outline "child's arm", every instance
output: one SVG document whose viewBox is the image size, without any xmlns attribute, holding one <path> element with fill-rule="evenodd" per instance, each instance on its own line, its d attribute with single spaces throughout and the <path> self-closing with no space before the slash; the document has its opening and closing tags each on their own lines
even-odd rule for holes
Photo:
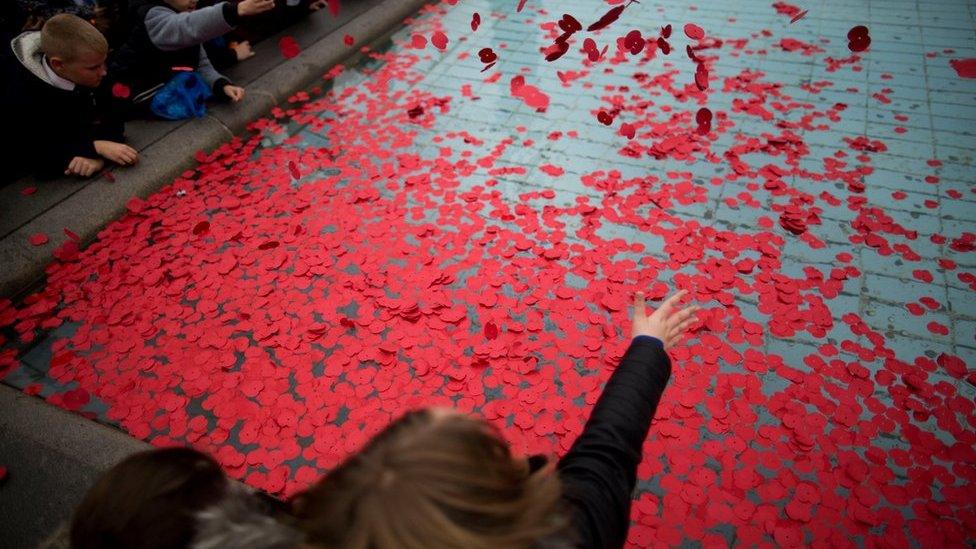
<svg viewBox="0 0 976 549">
<path fill-rule="evenodd" d="M 61 175 L 76 175 L 88 177 L 102 168 L 103 163 L 95 149 L 94 144 L 88 137 L 75 132 L 68 132 L 68 135 L 63 134 L 54 139 L 49 138 L 40 142 L 39 148 L 34 158 L 37 164 L 31 167 L 36 174 L 42 177 L 55 177 Z"/>
<path fill-rule="evenodd" d="M 177 50 L 202 43 L 225 34 L 234 28 L 239 22 L 240 18 L 236 6 L 225 1 L 216 5 L 188 12 L 177 13 L 165 7 L 157 6 L 147 12 L 145 22 L 149 37 L 154 46 L 165 51 Z"/>
<path fill-rule="evenodd" d="M 93 175 L 104 167 L 104 160 L 98 157 L 93 158 L 81 157 L 74 157 L 69 163 L 67 167 L 64 171 L 64 175 L 73 176 L 89 177 Z"/>
<path fill-rule="evenodd" d="M 38 174 L 47 177 L 55 176 L 63 173 L 68 174 L 69 168 L 76 158 L 89 159 L 98 159 L 99 156 L 95 149 L 91 135 L 80 128 L 69 128 L 61 127 L 60 131 L 50 132 L 46 139 L 36 141 L 39 147 L 35 158 L 39 164 L 33 167 Z M 58 126 L 46 126 L 49 130 Z"/>
<path fill-rule="evenodd" d="M 582 432 L 557 467 L 564 489 L 563 499 L 569 508 L 582 547 L 622 547 L 626 539 L 630 520 L 631 497 L 637 480 L 637 468 L 642 458 L 642 446 L 671 373 L 670 359 L 665 350 L 694 322 L 695 306 L 672 314 L 678 301 L 684 294 L 683 290 L 671 297 L 649 319 L 645 311 L 645 297 L 641 292 L 636 295 L 633 319 L 633 340 L 620 364 L 606 384 Z"/>
<path fill-rule="evenodd" d="M 228 2 L 222 2 L 216 5 L 188 12 L 177 13 L 170 9 L 162 6 L 153 7 L 146 14 L 145 23 L 150 39 L 154 46 L 165 51 L 177 50 L 202 43 L 225 34 L 238 25 L 242 17 L 260 14 L 274 7 L 274 0 L 244 0 L 235 5 Z"/>
<path fill-rule="evenodd" d="M 232 85 L 229 79 L 215 69 L 206 52 L 203 46 L 200 46 L 199 59 L 197 71 L 218 99 L 227 99 L 226 95 L 223 90 L 223 86 Z"/>
<path fill-rule="evenodd" d="M 639 337 L 634 339 L 616 370 L 608 381 L 583 430 L 568 453 L 558 462 L 558 472 L 564 487 L 563 499 L 567 506 L 582 547 L 623 547 L 629 526 L 631 499 L 636 482 L 636 471 L 642 457 L 641 449 L 660 399 L 671 373 L 670 361 L 660 342 L 647 337 Z"/>
<path fill-rule="evenodd" d="M 123 143 L 109 140 L 95 140 L 94 145 L 95 149 L 100 156 L 117 164 L 122 165 L 131 165 L 137 163 L 139 158 L 138 151 L 131 147 Z"/>
</svg>

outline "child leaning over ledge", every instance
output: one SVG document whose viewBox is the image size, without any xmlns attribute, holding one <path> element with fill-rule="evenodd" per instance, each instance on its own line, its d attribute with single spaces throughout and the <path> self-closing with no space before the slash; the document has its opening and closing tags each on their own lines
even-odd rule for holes
<svg viewBox="0 0 976 549">
<path fill-rule="evenodd" d="M 130 6 L 131 29 L 125 44 L 114 54 L 110 64 L 111 79 L 116 90 L 123 89 L 130 104 L 130 114 L 138 116 L 153 114 L 165 118 L 175 119 L 202 115 L 203 101 L 212 94 L 237 102 L 243 98 L 244 89 L 234 85 L 214 68 L 203 47 L 205 42 L 221 36 L 234 28 L 242 17 L 260 14 L 273 8 L 275 0 L 243 0 L 237 4 L 225 2 L 197 10 L 196 0 L 135 0 Z"/>
<path fill-rule="evenodd" d="M 50 18 L 40 31 L 25 32 L 10 41 L 0 57 L 3 78 L 0 84 L 0 104 L 5 122 L 13 129 L 5 146 L 5 153 L 10 153 L 2 177 L 9 180 L 30 171 L 43 178 L 61 175 L 90 176 L 102 168 L 106 159 L 125 166 L 138 161 L 138 152 L 123 143 L 123 125 L 120 120 L 108 116 L 104 108 L 106 101 L 95 92 L 106 73 L 105 61 L 108 48 L 105 38 L 91 24 L 74 15 L 62 14 Z"/>
</svg>

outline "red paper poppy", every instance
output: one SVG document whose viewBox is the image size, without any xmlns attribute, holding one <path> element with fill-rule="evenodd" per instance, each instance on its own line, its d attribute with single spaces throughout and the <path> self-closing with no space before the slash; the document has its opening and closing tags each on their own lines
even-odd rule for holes
<svg viewBox="0 0 976 549">
<path fill-rule="evenodd" d="M 696 25 L 691 23 L 684 24 L 684 32 L 686 36 L 690 39 L 695 40 L 699 40 L 703 39 L 705 35 L 704 30 L 700 27 Z"/>
<path fill-rule="evenodd" d="M 128 98 L 130 95 L 130 89 L 127 85 L 117 82 L 112 85 L 111 92 L 114 97 L 124 99 Z"/>
<path fill-rule="evenodd" d="M 301 50 L 300 46 L 294 38 L 289 36 L 281 37 L 278 42 L 279 51 L 281 52 L 282 56 L 288 59 L 294 58 L 300 54 Z"/>
<path fill-rule="evenodd" d="M 431 44 L 435 47 L 440 50 L 445 50 L 448 44 L 448 38 L 445 33 L 439 31 L 435 31 L 431 37 Z"/>
</svg>

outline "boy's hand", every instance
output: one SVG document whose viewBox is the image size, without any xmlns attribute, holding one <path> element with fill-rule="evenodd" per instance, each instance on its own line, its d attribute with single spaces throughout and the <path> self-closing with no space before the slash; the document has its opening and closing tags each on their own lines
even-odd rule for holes
<svg viewBox="0 0 976 549">
<path fill-rule="evenodd" d="M 94 147 L 97 153 L 103 157 L 117 164 L 124 165 L 130 165 L 138 162 L 139 156 L 137 151 L 133 148 L 125 144 L 121 143 L 104 140 L 95 140 Z"/>
<path fill-rule="evenodd" d="M 321 9 L 327 5 L 327 0 L 314 0 L 308 7 L 309 11 L 317 11 Z"/>
<path fill-rule="evenodd" d="M 245 40 L 240 42 L 230 42 L 229 47 L 235 51 L 236 58 L 239 62 L 249 58 L 255 55 L 255 52 L 253 51 L 249 42 Z"/>
<path fill-rule="evenodd" d="M 675 308 L 680 300 L 688 291 L 682 290 L 669 297 L 652 315 L 647 316 L 646 309 L 646 300 L 644 292 L 637 292 L 635 296 L 634 309 L 632 320 L 632 337 L 643 335 L 654 337 L 662 341 L 666 349 L 672 346 L 680 337 L 697 319 L 693 314 L 701 308 L 697 306 L 690 306 L 675 313 Z"/>
<path fill-rule="evenodd" d="M 104 161 L 100 159 L 93 159 L 84 157 L 76 156 L 69 163 L 69 167 L 64 171 L 65 175 L 74 175 L 84 177 L 89 177 L 104 167 Z"/>
<path fill-rule="evenodd" d="M 244 88 L 237 86 L 228 84 L 223 87 L 223 91 L 226 96 L 232 101 L 236 103 L 243 99 L 245 92 Z"/>
<path fill-rule="evenodd" d="M 274 0 L 242 0 L 237 6 L 238 15 L 243 17 L 247 16 L 256 15 L 273 9 L 274 5 Z"/>
</svg>

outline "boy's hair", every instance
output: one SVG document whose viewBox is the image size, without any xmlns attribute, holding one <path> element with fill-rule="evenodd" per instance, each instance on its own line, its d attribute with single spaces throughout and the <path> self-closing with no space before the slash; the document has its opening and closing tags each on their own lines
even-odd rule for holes
<svg viewBox="0 0 976 549">
<path fill-rule="evenodd" d="M 137 547 L 152 548 L 188 547 L 196 532 L 196 513 L 220 500 L 227 493 L 229 484 L 218 463 L 208 456 L 192 449 L 180 448 L 169 448 L 138 453 L 124 460 L 103 474 L 87 494 L 73 515 L 70 531 L 70 540 L 72 549 Z"/>
<path fill-rule="evenodd" d="M 93 25 L 81 18 L 70 14 L 58 14 L 47 20 L 41 30 L 40 47 L 44 54 L 49 58 L 57 57 L 65 61 L 73 61 L 83 50 L 106 56 L 108 52 L 108 44 L 105 38 Z"/>
<path fill-rule="evenodd" d="M 518 549 L 535 547 L 540 540 L 563 533 L 567 523 L 560 507 L 561 482 L 551 469 L 532 473 L 527 462 L 513 458 L 508 445 L 488 423 L 461 415 L 436 416 L 427 409 L 405 414 L 317 484 L 291 501 L 300 526 L 311 544 L 352 549 L 409 549 L 429 547 L 467 549 L 493 548 Z"/>
</svg>

